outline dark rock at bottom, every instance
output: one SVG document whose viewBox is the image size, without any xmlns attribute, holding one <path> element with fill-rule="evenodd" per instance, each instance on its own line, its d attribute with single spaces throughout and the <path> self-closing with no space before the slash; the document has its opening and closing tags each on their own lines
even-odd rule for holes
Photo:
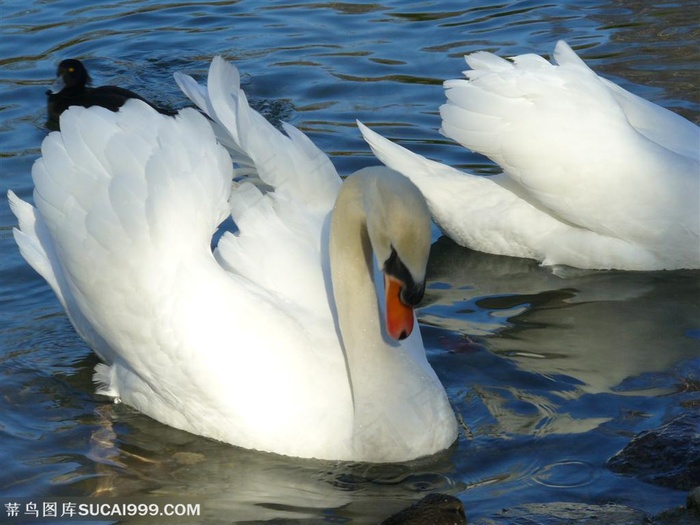
<svg viewBox="0 0 700 525">
<path fill-rule="evenodd" d="M 605 505 L 594 505 L 581 503 L 565 502 L 525 504 L 503 510 L 495 515 L 476 519 L 470 525 L 567 525 L 571 524 L 606 525 L 700 525 L 700 486 L 689 492 L 685 507 L 667 510 L 651 518 L 642 511 L 622 505 L 611 504 Z M 415 504 L 383 521 L 380 525 L 463 525 L 467 523 L 463 504 L 456 497 L 440 494 L 430 494 Z"/>
</svg>

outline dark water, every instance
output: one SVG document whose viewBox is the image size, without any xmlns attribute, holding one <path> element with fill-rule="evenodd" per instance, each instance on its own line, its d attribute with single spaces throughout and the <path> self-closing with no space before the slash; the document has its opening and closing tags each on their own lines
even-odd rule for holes
<svg viewBox="0 0 700 525">
<path fill-rule="evenodd" d="M 621 273 L 572 272 L 561 277 L 528 261 L 472 253 L 441 238 L 434 247 L 428 294 L 420 314 L 429 355 L 465 427 L 456 447 L 438 457 L 409 464 L 383 466 L 295 460 L 241 450 L 174 430 L 93 394 L 91 376 L 96 360 L 73 330 L 47 285 L 21 259 L 12 240 L 13 219 L 3 198 L 0 209 L 0 496 L 192 496 L 204 504 L 200 522 L 375 523 L 430 491 L 449 492 L 464 501 L 469 518 L 483 517 L 518 503 L 558 501 L 625 504 L 652 513 L 683 503 L 686 494 L 610 473 L 604 463 L 637 432 L 656 427 L 683 411 L 696 410 L 700 401 L 700 289 L 698 272 Z M 307 132 L 345 174 L 373 162 L 353 123 L 356 117 L 421 154 L 483 174 L 495 171 L 493 165 L 440 137 L 437 109 L 444 99 L 440 83 L 461 73 L 464 53 L 486 48 L 508 56 L 525 52 L 550 53 L 557 38 L 567 39 L 593 67 L 632 91 L 697 121 L 700 114 L 698 24 L 686 3 L 569 1 L 553 4 L 530 1 L 338 2 L 98 2 L 36 0 L 0 2 L 0 169 L 2 194 L 10 188 L 26 199 L 31 193 L 30 170 L 46 132 L 44 93 L 61 58 L 76 57 L 85 60 L 97 84 L 110 83 L 134 89 L 160 104 L 179 107 L 187 103 L 171 79 L 175 70 L 201 75 L 217 52 L 236 63 L 245 75 L 245 89 L 269 117 L 286 119 Z"/>
</svg>

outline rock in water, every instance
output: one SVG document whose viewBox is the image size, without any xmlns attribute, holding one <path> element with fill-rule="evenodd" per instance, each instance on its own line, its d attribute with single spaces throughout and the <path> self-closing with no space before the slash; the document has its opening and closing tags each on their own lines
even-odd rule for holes
<svg viewBox="0 0 700 525">
<path fill-rule="evenodd" d="M 642 432 L 633 438 L 623 450 L 608 460 L 607 465 L 613 472 L 632 475 L 646 482 L 679 490 L 689 490 L 700 485 L 700 414 L 685 413 L 658 428 Z"/>
<path fill-rule="evenodd" d="M 452 496 L 434 493 L 426 496 L 413 505 L 388 518 L 381 523 L 381 525 L 466 525 L 467 522 L 462 502 L 458 499 Z"/>
<path fill-rule="evenodd" d="M 650 523 L 645 513 L 622 505 L 591 505 L 576 503 L 558 502 L 560 503 L 527 504 L 503 510 L 498 514 L 490 517 L 477 520 L 473 525 L 513 525 L 517 524 L 558 525 L 580 524 L 597 525 L 644 525 Z"/>
</svg>

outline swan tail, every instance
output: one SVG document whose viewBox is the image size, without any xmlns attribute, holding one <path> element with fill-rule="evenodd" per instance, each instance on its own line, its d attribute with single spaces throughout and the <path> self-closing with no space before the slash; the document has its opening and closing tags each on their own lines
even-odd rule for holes
<svg viewBox="0 0 700 525">
<path fill-rule="evenodd" d="M 96 385 L 96 394 L 103 395 L 117 399 L 118 399 L 119 395 L 118 381 L 116 379 L 116 368 L 112 365 L 108 365 L 103 363 L 99 363 L 94 367 L 93 381 Z"/>
<path fill-rule="evenodd" d="M 541 214 L 504 187 L 504 176 L 485 177 L 466 173 L 416 154 L 385 138 L 358 122 L 361 133 L 377 158 L 389 167 L 407 176 L 420 189 L 427 201 L 432 216 L 439 227 L 459 244 L 492 253 L 504 253 L 505 248 L 499 246 L 500 238 L 506 244 L 509 229 L 513 227 L 514 216 L 518 214 L 535 215 Z M 494 214 L 492 210 L 503 210 L 503 213 Z"/>
<path fill-rule="evenodd" d="M 13 236 L 21 254 L 28 264 L 47 281 L 61 303 L 65 305 L 65 300 L 58 283 L 57 271 L 61 271 L 56 266 L 53 245 L 42 218 L 34 207 L 20 198 L 10 190 L 7 195 L 11 210 L 18 221 L 18 227 L 13 229 Z"/>
<path fill-rule="evenodd" d="M 22 256 L 32 268 L 44 278 L 54 292 L 57 298 L 63 307 L 76 330 L 101 358 L 105 360 L 111 360 L 112 355 L 108 345 L 94 329 L 80 310 L 68 284 L 51 236 L 43 217 L 35 207 L 19 198 L 14 192 L 8 190 L 8 198 L 11 209 L 18 221 L 18 227 L 13 229 L 14 238 Z"/>
<path fill-rule="evenodd" d="M 430 160 L 403 147 L 380 135 L 360 122 L 356 121 L 362 135 L 376 157 L 388 167 L 405 175 L 419 188 L 429 202 L 438 197 L 432 193 L 439 189 L 441 182 L 458 183 L 466 179 L 474 179 L 475 177 L 435 161 Z"/>
<path fill-rule="evenodd" d="M 282 124 L 286 135 L 275 128 L 261 115 L 250 107 L 245 94 L 240 87 L 240 75 L 237 69 L 218 55 L 213 60 L 210 67 L 206 87 L 200 86 L 189 76 L 179 73 L 175 77 L 178 84 L 186 95 L 216 123 L 217 128 L 225 132 L 224 145 L 233 144 L 232 157 L 237 163 L 240 156 L 248 160 L 246 165 L 254 168 L 260 178 L 278 192 L 309 206 L 331 210 L 341 181 L 329 158 L 313 144 L 310 139 L 292 125 Z"/>
</svg>

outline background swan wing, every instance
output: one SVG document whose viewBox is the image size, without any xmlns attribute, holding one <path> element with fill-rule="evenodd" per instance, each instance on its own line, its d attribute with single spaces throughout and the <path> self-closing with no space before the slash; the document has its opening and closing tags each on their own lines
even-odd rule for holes
<svg viewBox="0 0 700 525">
<path fill-rule="evenodd" d="M 680 155 L 692 158 L 700 157 L 700 128 L 681 116 L 669 110 L 644 99 L 624 89 L 611 81 L 596 75 L 597 80 L 603 84 L 619 105 L 630 125 L 637 131 L 652 141 Z M 559 41 L 556 45 L 554 51 L 554 60 L 561 66 L 579 67 L 589 71 L 592 76 L 596 74 L 576 54 L 564 41 Z"/>
<path fill-rule="evenodd" d="M 680 117 L 630 94 L 592 72 L 564 42 L 559 42 L 555 54 L 560 65 L 552 64 L 541 57 L 529 54 L 506 60 L 489 53 L 479 52 L 465 57 L 472 70 L 465 72 L 467 79 L 446 81 L 445 86 L 448 102 L 441 107 L 443 133 L 469 148 L 488 156 L 541 205 L 563 220 L 590 230 L 621 238 L 648 241 L 650 228 L 662 236 L 677 223 L 696 230 L 697 199 L 692 189 L 697 190 L 698 154 L 687 156 L 688 144 L 698 140 L 698 128 Z M 675 136 L 677 132 L 685 138 L 674 144 L 672 137 L 660 141 L 660 136 Z M 660 122 L 664 131 L 649 131 Z"/>
</svg>

